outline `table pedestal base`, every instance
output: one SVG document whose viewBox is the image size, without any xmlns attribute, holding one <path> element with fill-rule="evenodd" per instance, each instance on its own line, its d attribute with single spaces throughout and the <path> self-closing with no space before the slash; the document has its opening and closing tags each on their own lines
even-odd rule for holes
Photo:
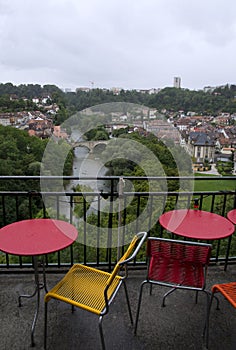
<svg viewBox="0 0 236 350">
<path fill-rule="evenodd" d="M 33 293 L 29 295 L 27 294 L 20 295 L 18 298 L 18 306 L 20 307 L 22 306 L 21 299 L 24 298 L 31 298 L 37 295 L 36 307 L 34 316 L 31 328 L 31 346 L 33 347 L 35 346 L 34 337 L 34 333 L 37 320 L 39 311 L 40 299 L 40 289 L 44 289 L 46 293 L 48 292 L 46 284 L 46 278 L 45 269 L 44 258 L 42 262 L 43 270 L 43 283 L 40 283 L 39 279 L 38 262 L 38 257 L 34 255 L 33 260 L 34 269 L 35 281 L 35 289 Z"/>
</svg>

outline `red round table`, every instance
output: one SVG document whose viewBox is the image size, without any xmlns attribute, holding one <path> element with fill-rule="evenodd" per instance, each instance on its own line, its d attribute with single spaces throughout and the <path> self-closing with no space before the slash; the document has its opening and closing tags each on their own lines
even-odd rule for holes
<svg viewBox="0 0 236 350">
<path fill-rule="evenodd" d="M 187 238 L 203 240 L 216 240 L 228 237 L 232 235 L 234 231 L 234 226 L 230 221 L 223 217 L 217 214 L 205 211 L 200 210 L 186 209 L 180 209 L 178 210 L 168 211 L 160 216 L 159 221 L 162 227 L 163 227 L 167 230 L 176 234 Z"/>
<path fill-rule="evenodd" d="M 45 271 L 43 274 L 44 281 L 43 285 L 39 283 L 38 263 L 37 256 L 55 252 L 70 246 L 76 239 L 78 235 L 76 228 L 72 225 L 64 221 L 51 219 L 30 219 L 12 223 L 0 229 L 0 250 L 6 253 L 21 256 L 33 256 L 35 279 L 35 292 L 31 295 L 23 295 L 19 296 L 19 306 L 21 306 L 21 298 L 25 297 L 29 298 L 37 294 L 37 305 L 31 329 L 31 346 L 34 346 L 34 332 L 38 314 L 40 298 L 40 289 L 44 288 L 46 290 L 46 284 Z"/>
<path fill-rule="evenodd" d="M 231 237 L 234 232 L 234 225 L 227 219 L 217 214 L 205 211 L 200 210 L 188 209 L 181 209 L 177 210 L 169 211 L 161 215 L 159 219 L 160 225 L 168 231 L 180 236 L 191 239 L 204 240 L 218 240 L 229 237 L 228 249 L 226 255 L 225 268 L 226 270 L 227 265 L 230 246 L 231 241 Z"/>
<path fill-rule="evenodd" d="M 236 225 L 236 209 L 234 209 L 232 210 L 227 213 L 227 217 L 232 223 Z"/>
<path fill-rule="evenodd" d="M 64 221 L 49 219 L 31 219 L 29 220 L 25 220 L 12 223 L 0 229 L 0 250 L 9 254 L 25 256 L 32 256 L 48 254 L 65 248 L 72 244 L 76 239 L 78 234 L 76 228 L 72 225 Z"/>
</svg>

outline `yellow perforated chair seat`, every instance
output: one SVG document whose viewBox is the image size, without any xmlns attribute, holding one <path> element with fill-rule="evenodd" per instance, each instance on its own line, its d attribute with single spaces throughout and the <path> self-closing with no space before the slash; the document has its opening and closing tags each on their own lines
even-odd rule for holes
<svg viewBox="0 0 236 350">
<path fill-rule="evenodd" d="M 94 313 L 99 315 L 103 311 L 105 307 L 104 290 L 111 275 L 110 273 L 79 264 L 75 264 L 68 272 L 62 280 L 46 294 L 45 298 L 45 302 L 49 301 L 52 298 L 60 300 Z M 118 285 L 121 283 L 122 279 L 121 277 L 117 275 L 112 282 L 108 290 L 108 301 L 116 290 Z"/>
</svg>

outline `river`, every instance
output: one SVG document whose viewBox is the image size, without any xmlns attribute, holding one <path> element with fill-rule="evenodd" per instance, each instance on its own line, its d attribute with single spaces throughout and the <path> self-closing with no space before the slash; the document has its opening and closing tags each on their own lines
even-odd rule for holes
<svg viewBox="0 0 236 350">
<path fill-rule="evenodd" d="M 76 147 L 74 153 L 73 172 L 73 176 L 88 177 L 96 177 L 105 176 L 107 169 L 102 163 L 99 158 L 95 158 L 90 156 L 88 149 L 84 147 Z M 93 180 L 95 181 L 82 179 L 83 180 L 74 180 L 70 183 L 68 188 L 72 189 L 74 187 L 78 184 L 82 185 L 86 185 L 90 187 L 95 191 L 99 191 L 104 190 L 105 184 L 101 181 Z"/>
<path fill-rule="evenodd" d="M 107 169 L 100 160 L 96 154 L 96 159 L 91 155 L 86 147 L 76 147 L 74 151 L 73 171 L 71 175 L 84 178 L 89 177 L 98 177 L 105 176 Z M 99 192 L 103 191 L 105 192 L 109 190 L 106 186 L 105 182 L 101 180 L 89 180 L 84 179 L 80 180 L 73 180 L 66 186 L 65 191 L 68 192 L 73 192 L 74 188 L 79 184 L 88 186 L 95 192 Z M 60 214 L 64 215 L 69 219 L 70 208 L 68 204 L 69 204 L 69 198 L 65 197 L 60 207 Z M 92 203 L 91 201 L 90 207 L 87 214 L 97 211 L 97 199 L 91 197 Z M 77 132 L 73 132 L 71 137 L 73 141 L 78 141 L 83 140 L 80 135 L 78 130 Z M 73 220 L 76 221 L 74 217 Z"/>
</svg>

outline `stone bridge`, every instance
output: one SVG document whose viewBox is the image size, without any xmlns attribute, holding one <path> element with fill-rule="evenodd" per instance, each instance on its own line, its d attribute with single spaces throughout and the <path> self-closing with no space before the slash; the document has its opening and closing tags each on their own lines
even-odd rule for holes
<svg viewBox="0 0 236 350">
<path fill-rule="evenodd" d="M 70 145 L 74 148 L 73 149 L 77 147 L 85 147 L 90 150 L 88 152 L 93 153 L 94 148 L 98 145 L 102 144 L 107 145 L 109 141 L 107 140 L 99 140 L 95 141 L 87 141 L 75 142 Z"/>
</svg>

